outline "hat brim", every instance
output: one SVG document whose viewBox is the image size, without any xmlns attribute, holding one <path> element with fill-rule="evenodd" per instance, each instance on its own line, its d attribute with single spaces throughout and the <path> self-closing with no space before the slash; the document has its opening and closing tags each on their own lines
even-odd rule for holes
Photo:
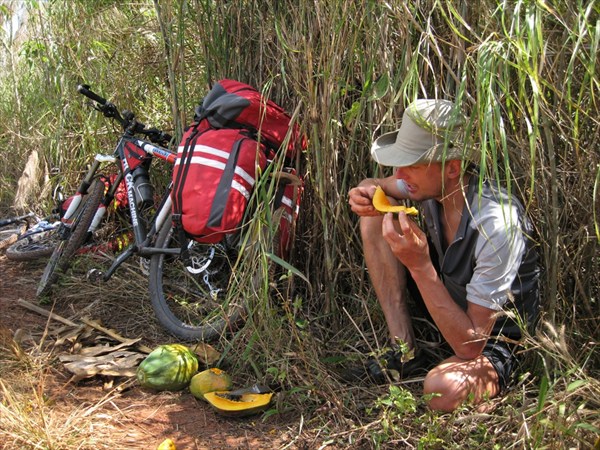
<svg viewBox="0 0 600 450">
<path fill-rule="evenodd" d="M 404 167 L 419 164 L 424 164 L 454 159 L 464 159 L 459 146 L 450 143 L 446 144 L 443 139 L 420 127 L 409 117 L 405 114 L 400 129 L 384 134 L 374 141 L 371 150 L 372 158 L 380 164 L 385 166 Z"/>
<path fill-rule="evenodd" d="M 402 167 L 417 164 L 425 154 L 423 153 L 417 155 L 405 152 L 403 147 L 396 142 L 398 135 L 398 130 L 384 134 L 375 141 L 372 146 L 371 151 L 372 158 L 378 163 L 384 166 L 389 166 Z"/>
</svg>

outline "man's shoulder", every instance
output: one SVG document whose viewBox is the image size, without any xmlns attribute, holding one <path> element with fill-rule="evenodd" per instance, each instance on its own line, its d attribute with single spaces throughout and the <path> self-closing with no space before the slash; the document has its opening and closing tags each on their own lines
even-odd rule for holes
<svg viewBox="0 0 600 450">
<path fill-rule="evenodd" d="M 494 215 L 500 212 L 507 212 L 511 209 L 520 216 L 524 211 L 522 204 L 516 195 L 512 193 L 505 187 L 499 185 L 494 180 L 484 179 L 480 182 L 476 181 L 470 184 L 467 196 L 467 201 L 473 213 L 479 215 L 484 215 L 489 212 Z"/>
</svg>

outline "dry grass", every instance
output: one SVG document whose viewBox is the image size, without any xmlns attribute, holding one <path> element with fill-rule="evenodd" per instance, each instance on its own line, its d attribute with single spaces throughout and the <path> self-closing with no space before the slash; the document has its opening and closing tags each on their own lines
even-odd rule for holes
<svg viewBox="0 0 600 450">
<path fill-rule="evenodd" d="M 52 365 L 53 354 L 46 348 L 36 345 L 25 350 L 8 335 L 7 330 L 3 330 L 3 339 L 0 348 L 0 371 L 1 375 L 0 388 L 0 440 L 4 448 L 37 448 L 60 449 L 87 448 L 107 448 L 104 444 L 97 441 L 104 436 L 109 436 L 114 429 L 114 419 L 106 414 L 102 414 L 98 411 L 106 401 L 110 401 L 110 394 L 101 402 L 91 404 L 76 402 L 65 388 L 57 384 L 56 374 Z"/>
</svg>

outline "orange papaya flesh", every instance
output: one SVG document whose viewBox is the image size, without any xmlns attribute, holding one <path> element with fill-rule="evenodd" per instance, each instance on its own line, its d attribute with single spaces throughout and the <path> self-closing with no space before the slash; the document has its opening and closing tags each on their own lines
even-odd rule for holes
<svg viewBox="0 0 600 450">
<path fill-rule="evenodd" d="M 418 215 L 418 210 L 413 207 L 408 207 L 400 205 L 391 205 L 385 193 L 381 187 L 377 186 L 375 193 L 373 197 L 373 205 L 378 212 L 384 213 L 391 212 L 393 213 L 404 212 L 408 215 Z"/>
</svg>

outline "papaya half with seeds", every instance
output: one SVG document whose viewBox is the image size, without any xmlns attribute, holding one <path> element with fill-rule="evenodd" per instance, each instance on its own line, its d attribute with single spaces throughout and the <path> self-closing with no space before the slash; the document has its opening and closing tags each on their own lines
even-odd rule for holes
<svg viewBox="0 0 600 450">
<path fill-rule="evenodd" d="M 404 212 L 408 215 L 418 215 L 418 210 L 413 207 L 409 207 L 398 205 L 391 205 L 386 195 L 381 186 L 377 186 L 372 202 L 376 210 L 382 213 L 392 212 L 393 213 Z"/>
<path fill-rule="evenodd" d="M 228 391 L 214 391 L 204 394 L 205 398 L 209 403 L 219 414 L 230 417 L 242 417 L 259 413 L 267 409 L 271 403 L 273 392 L 263 393 L 246 393 L 239 395 L 233 395 Z"/>
</svg>

